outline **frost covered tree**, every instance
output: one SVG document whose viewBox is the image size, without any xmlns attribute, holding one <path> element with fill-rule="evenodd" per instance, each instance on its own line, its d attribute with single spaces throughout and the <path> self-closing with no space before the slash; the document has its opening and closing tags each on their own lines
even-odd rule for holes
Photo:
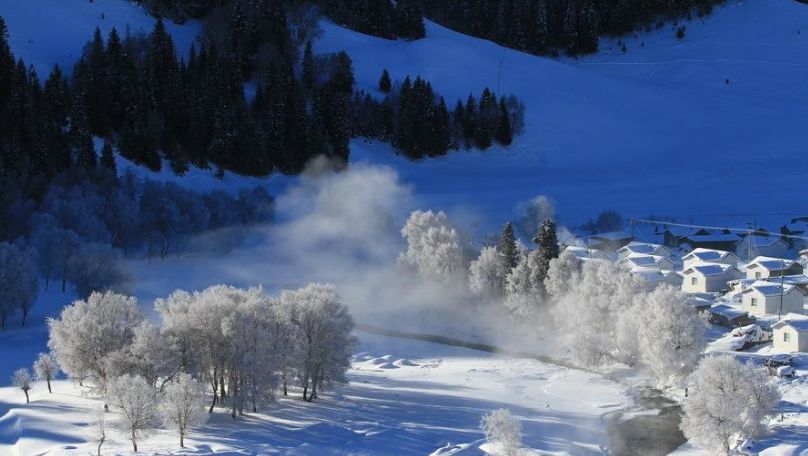
<svg viewBox="0 0 808 456">
<path fill-rule="evenodd" d="M 511 223 L 506 223 L 503 228 L 503 230 L 497 251 L 498 251 L 504 270 L 506 274 L 518 264 L 520 257 L 520 255 L 512 225 Z"/>
<path fill-rule="evenodd" d="M 350 361 L 356 342 L 351 333 L 355 325 L 346 307 L 340 303 L 333 286 L 314 283 L 294 291 L 284 291 L 281 296 L 281 302 L 290 311 L 292 324 L 295 328 L 294 342 L 297 355 L 297 374 L 303 388 L 303 400 L 310 401 L 317 396 L 317 390 L 329 383 L 342 383 L 346 381 L 345 373 L 350 365 Z"/>
<path fill-rule="evenodd" d="M 472 292 L 477 295 L 487 299 L 502 297 L 505 274 L 503 266 L 503 262 L 496 248 L 492 247 L 484 247 L 481 251 L 479 257 L 471 262 L 469 266 L 469 287 Z"/>
<path fill-rule="evenodd" d="M 180 447 L 184 448 L 184 439 L 189 430 L 205 422 L 207 415 L 205 408 L 204 386 L 189 374 L 181 373 L 172 382 L 166 385 L 163 398 L 161 411 L 164 425 L 176 431 L 180 438 Z"/>
<path fill-rule="evenodd" d="M 31 375 L 28 369 L 23 368 L 15 371 L 12 376 L 12 382 L 14 386 L 22 391 L 25 395 L 26 403 L 30 403 L 29 396 L 29 392 L 32 388 L 32 384 L 33 380 Z"/>
<path fill-rule="evenodd" d="M 109 355 L 107 366 L 116 375 L 128 374 L 141 376 L 151 385 L 159 390 L 177 373 L 182 366 L 182 354 L 175 338 L 155 325 L 147 321 L 143 321 L 134 328 L 131 343 Z"/>
<path fill-rule="evenodd" d="M 108 403 L 116 408 L 120 416 L 115 425 L 132 443 L 134 453 L 138 451 L 137 442 L 147 436 L 149 432 L 159 425 L 159 397 L 156 391 L 143 377 L 125 375 L 110 379 L 107 390 Z"/>
<path fill-rule="evenodd" d="M 580 274 L 580 268 L 579 261 L 575 255 L 569 251 L 563 251 L 559 257 L 551 260 L 549 265 L 547 277 L 544 282 L 548 296 L 554 299 L 558 299 L 570 292 L 574 285 L 578 282 Z"/>
<path fill-rule="evenodd" d="M 98 443 L 97 448 L 97 456 L 101 456 L 101 449 L 107 438 L 107 426 L 106 419 L 107 411 L 102 407 L 100 407 L 94 411 L 94 419 L 92 423 L 91 434 L 90 436 L 93 441 Z"/>
<path fill-rule="evenodd" d="M 112 355 L 126 348 L 135 337 L 135 328 L 141 324 L 144 318 L 135 298 L 110 292 L 102 293 L 93 292 L 86 300 L 79 300 L 64 308 L 59 319 L 48 319 L 49 335 L 48 346 L 63 372 L 73 379 L 83 382 L 89 381 L 98 394 L 104 394 L 107 381 L 117 373 L 113 371 Z"/>
<path fill-rule="evenodd" d="M 546 219 L 539 227 L 536 235 L 532 241 L 538 245 L 539 256 L 538 259 L 538 273 L 543 287 L 543 281 L 547 276 L 549 269 L 549 265 L 551 260 L 558 257 L 560 253 L 560 248 L 558 242 L 556 223 L 550 219 Z"/>
<path fill-rule="evenodd" d="M 49 393 L 52 393 L 51 382 L 59 372 L 59 366 L 54 357 L 49 353 L 40 353 L 33 366 L 33 369 L 37 379 L 46 382 Z"/>
<path fill-rule="evenodd" d="M 512 415 L 508 409 L 499 409 L 483 416 L 480 426 L 484 433 L 487 440 L 498 442 L 501 446 L 502 454 L 506 456 L 517 456 L 521 453 L 522 441 L 522 427 L 520 421 Z"/>
<path fill-rule="evenodd" d="M 681 428 L 688 440 L 701 447 L 720 454 L 729 454 L 732 443 L 736 437 L 749 438 L 756 438 L 762 435 L 765 430 L 764 419 L 773 414 L 780 399 L 780 393 L 763 370 L 752 365 L 741 363 L 731 356 L 721 355 L 706 357 L 701 361 L 690 379 L 689 396 L 685 399 L 683 407 L 684 415 L 681 424 Z"/>
<path fill-rule="evenodd" d="M 687 303 L 687 296 L 679 290 L 669 285 L 662 285 L 649 294 L 639 299 L 643 302 L 637 303 L 642 323 L 636 326 L 638 330 L 635 336 L 639 343 L 642 362 L 647 366 L 659 382 L 673 381 L 675 384 L 686 376 L 697 362 L 705 347 L 705 322 Z"/>
<path fill-rule="evenodd" d="M 563 334 L 572 349 L 575 359 L 582 365 L 594 367 L 608 361 L 631 362 L 637 357 L 635 344 L 628 346 L 621 344 L 617 337 L 619 316 L 632 308 L 636 297 L 644 292 L 645 288 L 642 282 L 627 271 L 607 261 L 587 261 L 582 264 L 580 274 L 577 281 L 572 283 L 568 293 L 556 300 L 552 309 L 559 332 Z"/>
<path fill-rule="evenodd" d="M 79 296 L 86 296 L 95 291 L 102 292 L 110 290 L 120 291 L 120 287 L 129 279 L 129 273 L 121 262 L 119 252 L 107 244 L 92 243 L 81 245 L 69 260 L 67 279 L 74 284 Z"/>
<path fill-rule="evenodd" d="M 505 279 L 505 305 L 511 313 L 518 317 L 525 317 L 533 315 L 539 310 L 544 298 L 544 292 L 542 280 L 540 273 L 540 253 L 536 251 L 531 251 L 526 255 L 522 257 L 516 267 L 512 269 Z"/>
<path fill-rule="evenodd" d="M 22 314 L 22 325 L 24 326 L 29 312 L 38 294 L 38 276 L 33 253 L 14 244 L 3 242 L 0 246 L 0 328 L 4 328 L 7 317 L 14 313 L 19 309 Z"/>
<path fill-rule="evenodd" d="M 435 213 L 431 211 L 414 211 L 410 216 L 401 231 L 402 235 L 407 241 L 407 250 L 400 255 L 399 262 L 415 271 L 422 278 L 440 281 L 448 280 L 454 277 L 464 269 L 464 254 L 459 235 L 456 229 L 452 227 L 446 214 L 442 212 Z"/>
</svg>

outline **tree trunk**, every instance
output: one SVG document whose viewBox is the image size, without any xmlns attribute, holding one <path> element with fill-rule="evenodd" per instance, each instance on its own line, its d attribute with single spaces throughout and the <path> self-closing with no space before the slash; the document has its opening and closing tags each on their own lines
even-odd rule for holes
<svg viewBox="0 0 808 456">
<path fill-rule="evenodd" d="M 52 393 L 51 382 L 51 381 L 52 380 L 48 379 L 46 380 L 49 393 Z"/>
<path fill-rule="evenodd" d="M 287 379 L 285 371 L 282 375 L 283 393 L 284 396 L 288 396 Z"/>
<path fill-rule="evenodd" d="M 49 290 L 48 289 L 49 283 L 49 275 L 45 277 L 45 291 Z"/>
<path fill-rule="evenodd" d="M 184 443 L 184 432 L 180 432 L 180 446 L 181 448 L 185 448 Z"/>
<path fill-rule="evenodd" d="M 26 404 L 30 403 L 29 399 L 29 395 L 28 390 L 24 390 L 25 395 L 26 399 Z"/>
<path fill-rule="evenodd" d="M 97 449 L 97 456 L 101 456 L 101 448 L 105 440 L 106 439 L 102 437 L 99 441 L 99 443 Z"/>
<path fill-rule="evenodd" d="M 25 327 L 28 311 L 27 309 L 23 309 L 22 316 L 22 327 Z"/>
<path fill-rule="evenodd" d="M 134 431 L 132 431 L 132 439 L 133 449 L 134 453 L 137 453 L 138 450 L 137 447 L 136 439 Z"/>
</svg>

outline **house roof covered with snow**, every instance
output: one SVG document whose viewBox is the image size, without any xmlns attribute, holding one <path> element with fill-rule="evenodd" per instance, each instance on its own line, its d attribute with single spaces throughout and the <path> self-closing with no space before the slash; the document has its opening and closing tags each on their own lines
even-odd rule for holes
<svg viewBox="0 0 808 456">
<path fill-rule="evenodd" d="M 571 253 L 580 260 L 599 259 L 609 259 L 608 255 L 600 251 L 578 246 L 568 246 L 564 249 Z"/>
<path fill-rule="evenodd" d="M 778 271 L 787 269 L 794 265 L 796 261 L 785 259 L 763 256 L 758 256 L 751 261 L 746 267 L 748 269 L 762 268 L 768 271 Z"/>
<path fill-rule="evenodd" d="M 697 259 L 703 262 L 712 262 L 722 260 L 732 256 L 737 260 L 737 256 L 731 252 L 704 248 L 696 248 L 684 256 L 683 260 L 688 261 L 686 260 Z"/>
<path fill-rule="evenodd" d="M 669 250 L 663 246 L 658 244 L 648 243 L 634 241 L 619 249 L 618 252 L 622 253 L 633 254 L 644 254 L 648 255 L 657 253 L 661 250 Z"/>
<path fill-rule="evenodd" d="M 709 309 L 710 313 L 718 314 L 730 319 L 741 317 L 748 315 L 748 312 L 742 310 L 737 308 L 722 304 L 713 306 Z"/>
<path fill-rule="evenodd" d="M 743 242 L 747 245 L 750 241 L 753 247 L 769 247 L 779 243 L 784 243 L 779 236 L 774 235 L 770 236 L 764 236 L 753 235 L 743 238 Z"/>
<path fill-rule="evenodd" d="M 712 276 L 722 275 L 732 269 L 737 269 L 730 265 L 715 263 L 704 263 L 691 266 L 682 273 L 686 275 L 690 274 L 695 273 L 705 276 L 705 277 Z"/>
<path fill-rule="evenodd" d="M 641 267 L 648 267 L 657 266 L 662 261 L 669 261 L 665 257 L 658 255 L 636 254 L 632 254 L 620 260 L 619 263 L 625 264 L 626 263 L 630 263 L 634 266 Z"/>
<path fill-rule="evenodd" d="M 753 290 L 758 292 L 765 296 L 776 296 L 781 294 L 781 287 L 780 283 L 769 281 L 756 281 L 749 286 L 743 293 L 747 293 L 753 291 Z M 782 293 L 787 294 L 795 290 L 799 293 L 804 294 L 801 289 L 793 285 L 784 283 L 782 287 Z"/>
<path fill-rule="evenodd" d="M 772 329 L 777 329 L 781 328 L 785 326 L 789 326 L 799 332 L 804 332 L 808 331 L 808 317 L 798 314 L 793 313 L 789 313 L 780 321 L 772 325 Z"/>
</svg>

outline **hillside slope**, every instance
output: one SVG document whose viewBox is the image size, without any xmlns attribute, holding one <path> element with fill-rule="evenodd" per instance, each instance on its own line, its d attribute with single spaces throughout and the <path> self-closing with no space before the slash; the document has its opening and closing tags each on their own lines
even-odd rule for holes
<svg viewBox="0 0 808 456">
<path fill-rule="evenodd" d="M 444 159 L 413 163 L 392 157 L 388 150 L 355 142 L 353 159 L 396 166 L 406 181 L 415 182 L 418 195 L 441 206 L 463 205 L 505 218 L 515 203 L 541 193 L 557 201 L 562 219 L 573 224 L 609 206 L 632 215 L 709 216 L 713 219 L 731 214 L 772 214 L 805 212 L 808 207 L 792 198 L 808 166 L 808 156 L 802 151 L 808 135 L 805 130 L 808 89 L 803 83 L 808 75 L 808 5 L 783 0 L 729 1 L 710 17 L 687 23 L 687 36 L 680 44 L 669 27 L 629 38 L 627 53 L 618 52 L 615 42 L 603 41 L 600 54 L 577 60 L 554 60 L 523 54 L 428 23 L 426 39 L 413 42 L 387 41 L 361 35 L 327 23 L 319 51 L 347 50 L 353 58 L 360 87 L 374 89 L 382 68 L 388 68 L 395 79 L 416 73 L 426 76 L 453 106 L 456 99 L 487 86 L 518 95 L 526 102 L 527 131 L 511 148 L 480 153 L 456 153 Z"/>
</svg>

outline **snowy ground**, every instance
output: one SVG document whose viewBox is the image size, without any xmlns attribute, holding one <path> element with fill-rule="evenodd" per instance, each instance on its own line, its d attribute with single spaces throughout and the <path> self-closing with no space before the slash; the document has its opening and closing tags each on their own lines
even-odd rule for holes
<svg viewBox="0 0 808 456">
<path fill-rule="evenodd" d="M 309 455 L 340 454 L 457 454 L 464 448 L 470 454 L 482 454 L 477 448 L 485 441 L 478 427 L 481 414 L 506 406 L 523 422 L 526 446 L 547 454 L 600 455 L 599 445 L 607 443 L 603 415 L 625 405 L 627 401 L 620 386 L 595 375 L 523 359 L 517 359 L 427 343 L 388 338 L 360 333 L 360 352 L 349 373 L 350 383 L 312 404 L 305 403 L 297 398 L 282 399 L 265 413 L 247 416 L 234 423 L 225 412 L 217 411 L 210 422 L 187 440 L 189 449 L 177 453 L 177 437 L 166 431 L 160 431 L 139 445 L 145 454 L 286 454 Z M 42 384 L 37 384 L 30 405 L 25 406 L 22 393 L 11 388 L 0 388 L 0 455 L 94 455 L 94 445 L 88 441 L 88 425 L 98 401 L 81 396 L 78 388 L 65 381 L 58 381 L 53 395 L 49 395 Z M 129 443 L 116 433 L 104 452 L 130 454 Z"/>
</svg>

